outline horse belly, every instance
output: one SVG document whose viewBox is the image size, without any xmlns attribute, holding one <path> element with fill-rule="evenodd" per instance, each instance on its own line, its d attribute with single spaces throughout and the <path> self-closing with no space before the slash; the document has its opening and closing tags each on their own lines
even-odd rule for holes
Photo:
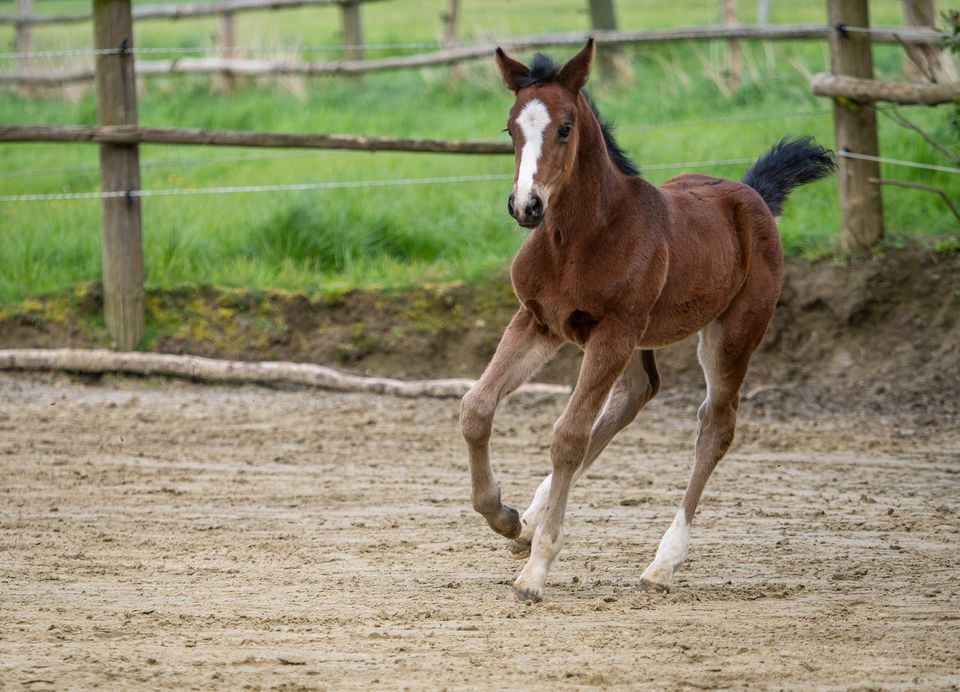
<svg viewBox="0 0 960 692">
<path fill-rule="evenodd" d="M 698 332 L 717 317 L 722 309 L 699 300 L 691 300 L 686 302 L 669 306 L 655 307 L 651 314 L 649 324 L 637 347 L 650 349 L 664 347 L 682 340 Z"/>
<path fill-rule="evenodd" d="M 733 256 L 724 258 L 722 251 L 718 257 L 688 265 L 692 270 L 679 275 L 669 276 L 663 292 L 651 311 L 650 322 L 640 345 L 646 348 L 655 348 L 678 342 L 698 332 L 724 312 L 742 285 L 744 277 L 744 271 L 735 253 L 728 253 Z"/>
</svg>

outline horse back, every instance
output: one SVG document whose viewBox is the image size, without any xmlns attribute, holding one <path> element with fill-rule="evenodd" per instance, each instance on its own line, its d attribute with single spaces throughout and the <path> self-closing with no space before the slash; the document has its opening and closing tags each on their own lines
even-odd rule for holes
<svg viewBox="0 0 960 692">
<path fill-rule="evenodd" d="M 687 174 L 672 179 L 658 187 L 665 206 L 669 254 L 669 269 L 662 292 L 653 310 L 650 332 L 645 340 L 651 346 L 663 345 L 684 337 L 703 327 L 723 312 L 744 285 L 756 265 L 773 265 L 783 261 L 775 219 L 758 193 L 743 183 L 697 174 Z"/>
</svg>

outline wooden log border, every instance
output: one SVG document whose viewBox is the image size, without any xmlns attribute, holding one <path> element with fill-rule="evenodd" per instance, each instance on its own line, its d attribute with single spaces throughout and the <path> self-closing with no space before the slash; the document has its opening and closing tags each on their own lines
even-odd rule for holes
<svg viewBox="0 0 960 692">
<path fill-rule="evenodd" d="M 247 362 L 215 359 L 197 356 L 132 352 L 117 352 L 101 349 L 90 350 L 74 349 L 0 349 L 0 370 L 19 371 L 59 371 L 96 374 L 116 373 L 129 375 L 174 377 L 201 381 L 238 384 L 245 383 L 268 385 L 297 385 L 339 392 L 356 392 L 387 395 L 405 398 L 461 398 L 475 382 L 468 379 L 437 379 L 412 381 L 347 374 L 328 367 L 313 364 L 276 361 Z M 568 386 L 540 383 L 526 383 L 517 390 L 517 394 L 537 396 L 567 396 L 571 390 Z"/>
</svg>

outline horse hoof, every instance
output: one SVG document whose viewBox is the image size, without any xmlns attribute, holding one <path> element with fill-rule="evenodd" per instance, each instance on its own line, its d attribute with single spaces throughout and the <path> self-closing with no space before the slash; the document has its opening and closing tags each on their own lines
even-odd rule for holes
<svg viewBox="0 0 960 692">
<path fill-rule="evenodd" d="M 512 540 L 508 547 L 510 555 L 513 559 L 521 560 L 529 557 L 531 553 L 531 542 L 522 539 Z"/>
<path fill-rule="evenodd" d="M 491 528 L 497 533 L 509 539 L 516 539 L 520 534 L 522 527 L 519 513 L 514 509 L 506 505 L 501 505 L 499 512 L 494 517 L 488 517 L 488 522 Z"/>
<path fill-rule="evenodd" d="M 641 579 L 639 587 L 642 591 L 662 593 L 669 593 L 671 589 L 670 585 L 652 581 L 647 579 Z"/>
<path fill-rule="evenodd" d="M 526 589 L 519 589 L 515 586 L 512 586 L 507 599 L 515 603 L 526 604 L 533 604 L 541 602 L 542 598 L 542 590 Z"/>
</svg>

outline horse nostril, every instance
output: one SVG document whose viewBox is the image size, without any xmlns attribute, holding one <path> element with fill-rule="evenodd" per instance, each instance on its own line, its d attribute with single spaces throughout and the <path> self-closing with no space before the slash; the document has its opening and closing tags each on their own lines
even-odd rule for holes
<svg viewBox="0 0 960 692">
<path fill-rule="evenodd" d="M 515 217 L 514 199 L 514 195 L 512 193 L 508 198 L 507 206 L 508 212 L 510 216 Z"/>
<path fill-rule="evenodd" d="M 527 215 L 536 218 L 542 216 L 543 212 L 542 200 L 537 195 L 533 195 L 525 210 Z"/>
</svg>

